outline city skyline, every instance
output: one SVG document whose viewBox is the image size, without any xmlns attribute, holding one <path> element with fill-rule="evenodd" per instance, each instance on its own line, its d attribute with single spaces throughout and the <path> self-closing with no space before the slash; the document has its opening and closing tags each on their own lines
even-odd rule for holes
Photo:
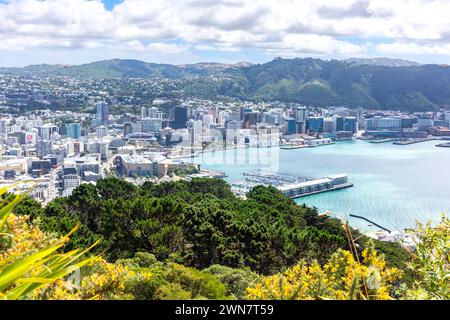
<svg viewBox="0 0 450 320">
<path fill-rule="evenodd" d="M 450 5 L 447 1 L 404 0 L 393 3 L 385 0 L 368 1 L 364 0 L 329 1 L 293 1 L 289 0 L 252 2 L 243 0 L 211 1 L 153 1 L 129 0 L 70 0 L 0 0 L 0 30 L 3 40 L 0 46 L 1 67 L 19 67 L 35 64 L 80 64 L 113 58 L 136 59 L 150 62 L 180 64 L 204 62 L 235 63 L 241 61 L 260 63 L 269 61 L 274 57 L 312 57 L 325 59 L 366 58 L 382 57 L 399 58 L 423 63 L 450 64 L 450 29 L 448 25 Z"/>
</svg>

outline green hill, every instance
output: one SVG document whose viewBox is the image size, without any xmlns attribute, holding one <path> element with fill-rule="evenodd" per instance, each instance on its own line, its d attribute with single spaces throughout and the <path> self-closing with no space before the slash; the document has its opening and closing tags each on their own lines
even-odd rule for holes
<svg viewBox="0 0 450 320">
<path fill-rule="evenodd" d="M 328 61 L 309 58 L 282 59 L 278 58 L 263 64 L 252 65 L 247 63 L 234 64 L 202 63 L 187 65 L 175 65 L 148 63 L 136 60 L 108 60 L 75 66 L 49 65 L 36 65 L 23 68 L 0 68 L 0 73 L 28 76 L 49 76 L 53 75 L 99 79 L 126 78 L 153 78 L 188 79 L 183 88 L 186 95 L 209 98 L 220 96 L 227 96 L 241 99 L 292 102 L 318 106 L 335 105 L 358 106 L 416 111 L 434 110 L 443 105 L 450 105 L 450 67 L 443 65 L 419 65 L 404 60 L 380 59 L 370 59 L 332 60 Z M 213 80 L 209 75 L 216 75 Z"/>
<path fill-rule="evenodd" d="M 282 59 L 278 58 L 270 62 L 243 68 L 236 72 L 248 84 L 244 91 L 244 96 L 249 99 L 278 100 L 288 102 L 296 102 L 320 106 L 332 104 L 354 106 L 367 106 L 379 108 L 391 108 L 416 111 L 437 109 L 441 105 L 450 104 L 450 67 L 446 66 L 432 65 L 395 67 L 366 64 L 359 64 L 336 60 L 326 61 L 318 59 Z"/>
</svg>

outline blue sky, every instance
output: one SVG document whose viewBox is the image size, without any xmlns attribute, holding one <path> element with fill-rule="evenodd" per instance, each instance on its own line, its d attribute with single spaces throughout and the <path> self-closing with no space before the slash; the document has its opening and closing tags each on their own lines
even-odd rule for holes
<svg viewBox="0 0 450 320">
<path fill-rule="evenodd" d="M 104 4 L 107 9 L 108 10 L 112 10 L 115 5 L 123 1 L 121 0 L 103 0 L 103 2 Z"/>
<path fill-rule="evenodd" d="M 408 59 L 424 63 L 450 63 L 450 0 L 287 0 L 167 0 L 0 0 L 0 66 L 20 66 L 43 63 L 60 64 L 78 64 L 112 58 L 129 58 L 153 62 L 181 64 L 209 61 L 232 63 L 241 61 L 262 62 L 271 60 L 275 57 L 314 57 L 326 59 L 340 59 L 352 57 L 387 57 Z"/>
</svg>

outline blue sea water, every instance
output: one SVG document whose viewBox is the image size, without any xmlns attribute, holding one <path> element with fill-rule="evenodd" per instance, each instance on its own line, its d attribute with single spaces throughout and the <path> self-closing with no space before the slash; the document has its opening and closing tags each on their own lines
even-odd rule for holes
<svg viewBox="0 0 450 320">
<path fill-rule="evenodd" d="M 194 162 L 199 163 L 206 169 L 220 170 L 228 175 L 226 179 L 229 182 L 243 178 L 242 172 L 256 170 L 275 171 L 319 178 L 335 174 L 346 173 L 355 187 L 295 199 L 297 203 L 304 203 L 318 208 L 319 212 L 330 211 L 334 214 L 349 220 L 350 224 L 366 232 L 375 228 L 366 222 L 348 216 L 352 214 L 363 216 L 391 230 L 397 230 L 414 227 L 416 222 L 438 221 L 442 213 L 450 214 L 450 148 L 436 148 L 437 141 L 433 141 L 402 146 L 390 143 L 374 144 L 359 140 L 337 142 L 335 145 L 289 150 L 282 150 L 278 147 L 266 148 L 246 148 L 205 152 L 193 159 Z"/>
</svg>

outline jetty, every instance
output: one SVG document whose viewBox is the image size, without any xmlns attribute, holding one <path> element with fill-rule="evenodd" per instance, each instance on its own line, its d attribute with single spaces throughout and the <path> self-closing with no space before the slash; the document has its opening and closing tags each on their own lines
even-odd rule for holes
<svg viewBox="0 0 450 320">
<path fill-rule="evenodd" d="M 443 143 L 436 145 L 437 147 L 450 148 L 450 142 L 446 143 Z"/>
<path fill-rule="evenodd" d="M 381 229 L 388 232 L 389 233 L 391 233 L 391 230 L 388 229 L 368 219 L 362 216 L 351 214 L 348 216 L 360 219 L 365 221 L 375 226 L 376 226 Z"/>
<path fill-rule="evenodd" d="M 353 183 L 349 182 L 346 174 L 334 175 L 322 178 L 316 178 L 279 173 L 269 173 L 258 171 L 254 172 L 243 172 L 244 179 L 233 182 L 231 186 L 235 189 L 237 193 L 247 192 L 258 185 L 268 186 L 272 186 L 276 188 L 285 195 L 291 198 L 297 198 L 315 194 L 325 192 L 351 187 L 352 187 Z"/>
<path fill-rule="evenodd" d="M 408 139 L 398 139 L 393 142 L 393 144 L 398 145 L 409 145 L 424 142 L 435 140 L 437 139 L 435 138 L 419 138 L 415 139 L 412 138 Z"/>
<path fill-rule="evenodd" d="M 387 139 L 383 139 L 369 140 L 369 143 L 378 144 L 383 143 L 392 142 L 396 139 L 389 138 Z"/>
</svg>

